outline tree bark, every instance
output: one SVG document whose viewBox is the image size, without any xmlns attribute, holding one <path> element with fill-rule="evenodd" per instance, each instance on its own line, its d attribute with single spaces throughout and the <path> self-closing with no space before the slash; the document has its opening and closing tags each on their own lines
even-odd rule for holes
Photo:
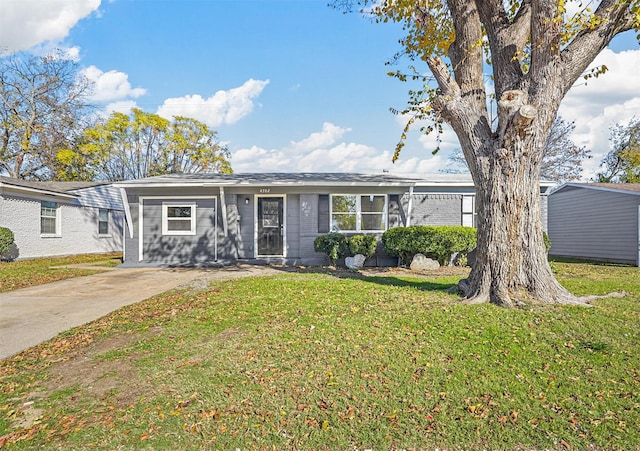
<svg viewBox="0 0 640 451">
<path fill-rule="evenodd" d="M 556 280 L 548 264 L 540 215 L 539 167 L 532 157 L 526 155 L 526 147 L 521 141 L 510 148 L 498 148 L 488 170 L 476 175 L 480 181 L 475 188 L 478 212 L 478 239 L 476 261 L 468 278 L 458 285 L 469 303 L 490 302 L 503 307 L 513 307 L 522 302 L 535 301 L 546 303 L 583 303 L 560 285 Z"/>
</svg>

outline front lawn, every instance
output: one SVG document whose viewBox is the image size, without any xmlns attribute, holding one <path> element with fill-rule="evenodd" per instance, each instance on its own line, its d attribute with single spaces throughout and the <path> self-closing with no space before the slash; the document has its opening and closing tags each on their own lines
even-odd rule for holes
<svg viewBox="0 0 640 451">
<path fill-rule="evenodd" d="M 76 268 L 63 267 L 66 265 L 81 264 L 99 264 L 107 266 L 114 266 L 121 263 L 121 254 L 88 254 L 75 256 L 63 257 L 41 258 L 8 262 L 0 262 L 0 292 L 13 290 L 75 277 L 94 274 L 103 270 L 98 269 Z"/>
<path fill-rule="evenodd" d="M 445 290 L 457 282 L 457 277 L 417 278 L 394 270 L 376 277 L 360 277 L 351 273 L 287 273 L 279 276 L 219 282 L 204 292 L 174 291 L 122 309 L 87 326 L 77 328 L 0 364 L 0 444 L 10 449 L 46 448 L 65 449 L 377 449 L 635 449 L 640 441 L 640 291 L 638 268 L 554 262 L 552 267 L 561 281 L 578 294 L 626 291 L 627 297 L 596 300 L 593 308 L 570 306 L 533 306 L 509 311 L 488 305 L 466 306 Z"/>
</svg>

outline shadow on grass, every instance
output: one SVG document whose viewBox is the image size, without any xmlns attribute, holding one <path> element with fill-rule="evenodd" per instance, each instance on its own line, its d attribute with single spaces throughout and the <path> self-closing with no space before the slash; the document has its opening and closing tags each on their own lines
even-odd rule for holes
<svg viewBox="0 0 640 451">
<path fill-rule="evenodd" d="M 424 291 L 440 291 L 447 290 L 458 284 L 456 283 L 441 283 L 433 281 L 410 281 L 401 279 L 396 277 L 374 276 L 361 276 L 361 280 L 387 286 L 408 287 L 415 288 Z"/>
</svg>

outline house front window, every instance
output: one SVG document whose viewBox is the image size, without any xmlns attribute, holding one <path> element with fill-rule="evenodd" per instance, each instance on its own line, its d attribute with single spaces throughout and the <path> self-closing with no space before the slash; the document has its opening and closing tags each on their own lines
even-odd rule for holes
<svg viewBox="0 0 640 451">
<path fill-rule="evenodd" d="M 108 235 L 109 231 L 109 209 L 99 209 L 98 222 L 98 229 L 99 235 Z"/>
<path fill-rule="evenodd" d="M 163 235 L 195 235 L 196 231 L 196 223 L 195 218 L 196 208 L 195 204 L 163 204 L 162 231 Z"/>
<path fill-rule="evenodd" d="M 56 202 L 42 201 L 41 204 L 41 235 L 58 235 L 58 206 Z"/>
<path fill-rule="evenodd" d="M 331 230 L 335 232 L 378 232 L 386 230 L 387 218 L 387 199 L 386 195 L 331 195 Z"/>
</svg>

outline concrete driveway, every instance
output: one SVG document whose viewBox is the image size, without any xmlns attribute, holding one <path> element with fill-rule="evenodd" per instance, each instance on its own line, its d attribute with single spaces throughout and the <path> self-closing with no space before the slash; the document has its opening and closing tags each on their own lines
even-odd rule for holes
<svg viewBox="0 0 640 451">
<path fill-rule="evenodd" d="M 212 269 L 128 268 L 116 268 L 106 272 L 93 275 L 74 278 L 8 292 L 0 293 L 0 359 L 6 358 L 47 340 L 66 330 L 95 320 L 123 306 L 135 303 L 180 286 L 194 284 L 203 288 L 212 280 L 220 280 L 255 275 L 266 275 L 280 272 L 270 267 L 261 267 L 244 265 Z"/>
</svg>

